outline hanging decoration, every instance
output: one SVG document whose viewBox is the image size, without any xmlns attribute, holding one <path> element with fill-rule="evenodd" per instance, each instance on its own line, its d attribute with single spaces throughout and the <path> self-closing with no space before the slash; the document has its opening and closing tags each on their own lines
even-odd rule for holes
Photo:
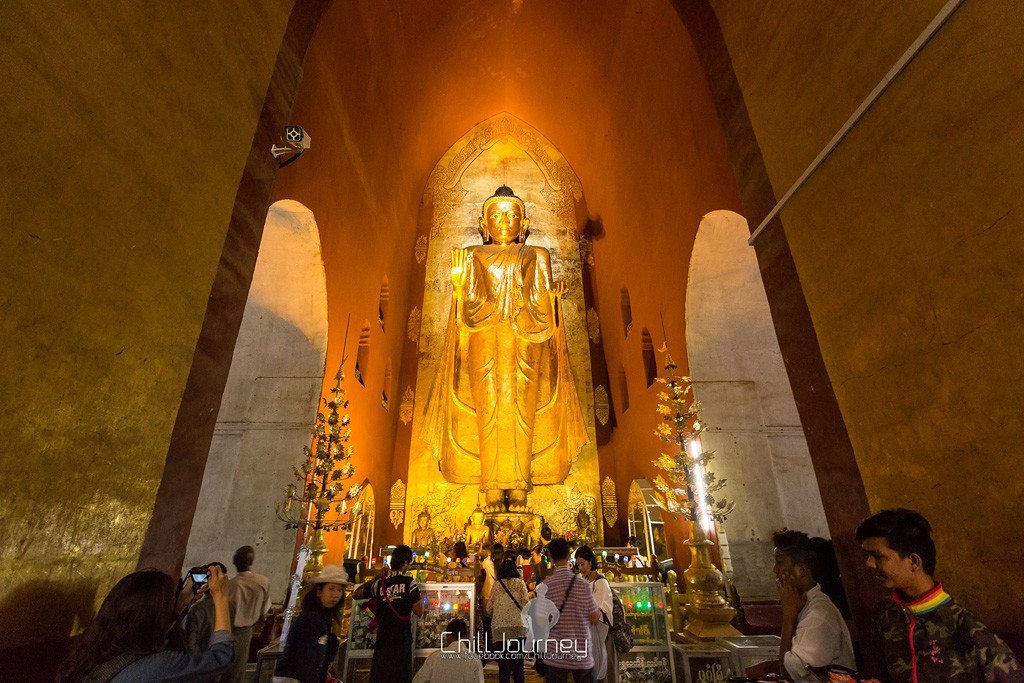
<svg viewBox="0 0 1024 683">
<path fill-rule="evenodd" d="M 399 418 L 404 425 L 408 425 L 412 421 L 414 414 L 414 410 L 415 396 L 411 386 L 407 386 L 403 394 L 399 412 Z"/>
<path fill-rule="evenodd" d="M 618 506 L 615 482 L 607 475 L 602 483 L 602 506 L 605 523 L 610 528 L 615 526 L 618 520 Z"/>
<path fill-rule="evenodd" d="M 409 315 L 407 325 L 407 338 L 412 342 L 418 346 L 420 334 L 420 330 L 422 321 L 422 313 L 419 308 L 414 306 Z"/>
<path fill-rule="evenodd" d="M 398 479 L 393 484 L 390 491 L 390 520 L 396 530 L 404 521 L 406 499 L 406 486 L 402 480 Z"/>
<path fill-rule="evenodd" d="M 610 406 L 609 397 L 607 391 L 603 385 L 599 385 L 595 388 L 594 395 L 594 403 L 595 415 L 597 419 L 602 426 L 606 426 L 610 419 Z"/>
<path fill-rule="evenodd" d="M 423 264 L 428 252 L 428 240 L 426 235 L 421 235 L 417 240 L 415 246 L 415 256 L 417 264 Z"/>
<path fill-rule="evenodd" d="M 601 339 L 600 321 L 597 313 L 595 309 L 592 307 L 587 310 L 587 324 L 588 334 L 593 344 L 599 344 Z"/>
</svg>

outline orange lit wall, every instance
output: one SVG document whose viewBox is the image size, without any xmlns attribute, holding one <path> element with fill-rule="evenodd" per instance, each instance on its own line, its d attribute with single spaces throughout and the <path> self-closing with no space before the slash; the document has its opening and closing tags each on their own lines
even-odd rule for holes
<svg viewBox="0 0 1024 683">
<path fill-rule="evenodd" d="M 698 60 L 678 16 L 667 4 L 607 2 L 582 6 L 571 3 L 335 3 L 326 14 L 309 53 L 294 119 L 312 134 L 313 150 L 278 176 L 274 199 L 295 199 L 312 209 L 320 227 L 328 282 L 330 329 L 328 368 L 337 366 L 346 317 L 351 313 L 354 327 L 376 318 L 378 288 L 385 273 L 390 279 L 392 296 L 386 333 L 372 324 L 370 388 L 364 389 L 349 381 L 359 476 L 368 476 L 377 494 L 378 538 L 385 527 L 392 541 L 399 536 L 386 520 L 390 483 L 404 476 L 404 453 L 393 452 L 396 432 L 400 450 L 408 444 L 407 427 L 396 421 L 397 391 L 389 414 L 380 407 L 379 387 L 386 357 L 393 359 L 397 387 L 404 387 L 411 368 L 402 359 L 406 318 L 412 305 L 421 299 L 422 282 L 410 280 L 419 204 L 429 172 L 447 149 L 478 122 L 505 110 L 538 129 L 560 149 L 582 181 L 590 220 L 596 227 L 594 285 L 619 429 L 601 450 L 602 476 L 609 473 L 619 484 L 620 518 L 624 517 L 630 480 L 652 474 L 649 460 L 660 451 L 653 433 L 656 388 L 645 387 L 639 339 L 641 327 L 649 328 L 658 347 L 664 341 L 659 315 L 663 312 L 674 355 L 685 371 L 684 302 L 689 253 L 701 216 L 714 209 L 737 209 L 738 202 L 722 136 Z M 619 311 L 619 290 L 625 285 L 632 295 L 634 331 L 624 340 Z M 627 369 L 631 407 L 621 414 L 617 367 Z M 672 544 L 683 538 L 676 526 Z"/>
</svg>

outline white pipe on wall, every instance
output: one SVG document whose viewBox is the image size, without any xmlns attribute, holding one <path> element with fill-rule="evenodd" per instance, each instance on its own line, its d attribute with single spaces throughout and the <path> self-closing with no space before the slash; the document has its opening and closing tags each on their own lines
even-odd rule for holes
<svg viewBox="0 0 1024 683">
<path fill-rule="evenodd" d="M 880 96 L 961 4 L 964 0 L 949 0 L 937 14 L 889 71 L 862 102 L 857 109 L 778 202 L 748 239 L 748 244 L 753 246 L 758 237 L 792 197 L 833 151 L 847 134 L 859 121 L 870 107 L 878 100 Z"/>
</svg>

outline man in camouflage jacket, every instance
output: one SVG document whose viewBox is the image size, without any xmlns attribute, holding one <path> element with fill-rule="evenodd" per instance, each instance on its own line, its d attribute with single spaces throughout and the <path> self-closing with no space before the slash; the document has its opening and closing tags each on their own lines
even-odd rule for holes
<svg viewBox="0 0 1024 683">
<path fill-rule="evenodd" d="M 913 601 L 905 601 L 895 592 L 891 601 L 887 601 L 876 622 L 880 650 L 890 679 L 895 682 L 926 681 L 949 681 L 955 683 L 971 681 L 1001 682 L 1006 681 L 1024 681 L 1024 673 L 1006 644 L 945 592 L 939 583 L 931 591 Z"/>
<path fill-rule="evenodd" d="M 864 521 L 857 530 L 857 540 L 868 555 L 866 564 L 893 593 L 876 619 L 877 650 L 881 653 L 886 669 L 883 679 L 894 683 L 953 682 L 1024 682 L 1024 671 L 1006 644 L 965 609 L 953 600 L 934 579 L 936 553 L 929 522 L 919 513 L 904 509 L 882 511 Z"/>
</svg>

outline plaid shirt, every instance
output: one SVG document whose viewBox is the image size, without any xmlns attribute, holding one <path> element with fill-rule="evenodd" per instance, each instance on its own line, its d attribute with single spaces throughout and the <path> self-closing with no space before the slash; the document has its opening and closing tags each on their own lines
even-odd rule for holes
<svg viewBox="0 0 1024 683">
<path fill-rule="evenodd" d="M 567 565 L 558 568 L 543 582 L 547 587 L 547 597 L 559 608 L 565 600 L 557 622 L 550 632 L 547 641 L 538 642 L 538 650 L 544 653 L 544 660 L 548 666 L 565 669 L 586 670 L 594 668 L 593 649 L 589 615 L 599 610 L 589 583 L 584 579 L 578 577 L 572 586 L 571 593 L 567 594 L 574 575 Z M 572 646 L 568 648 L 557 646 L 551 641 L 571 640 Z"/>
</svg>

